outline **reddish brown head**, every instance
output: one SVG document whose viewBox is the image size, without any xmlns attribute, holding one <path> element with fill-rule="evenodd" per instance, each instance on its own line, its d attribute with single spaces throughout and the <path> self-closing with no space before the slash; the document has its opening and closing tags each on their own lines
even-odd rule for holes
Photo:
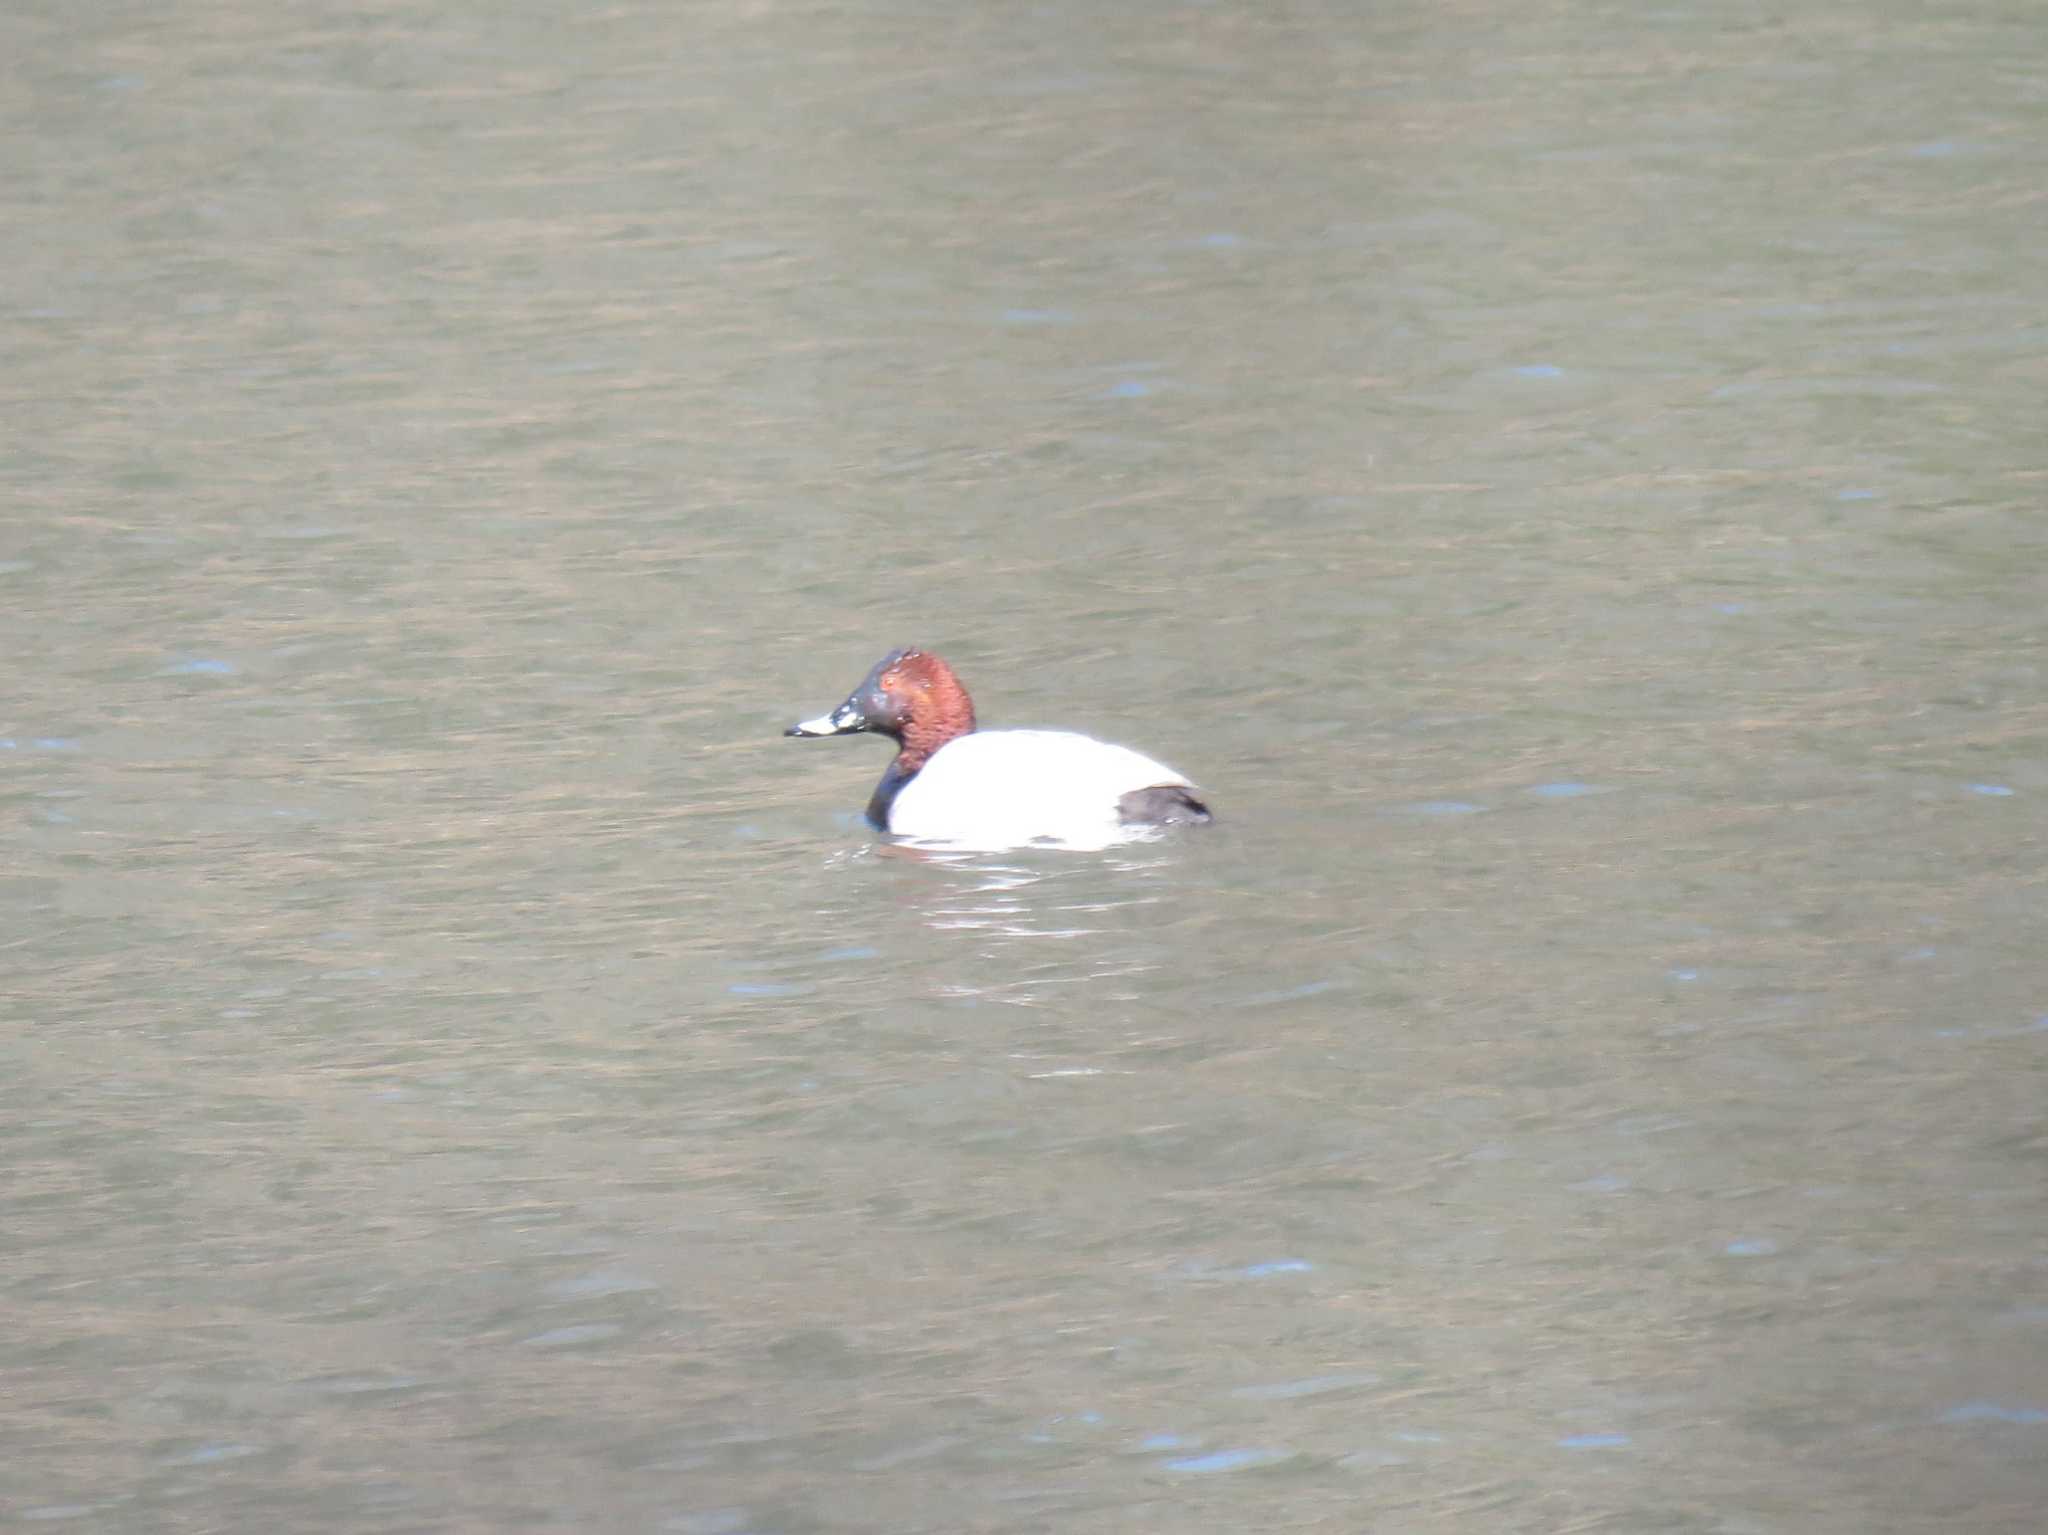
<svg viewBox="0 0 2048 1535">
<path fill-rule="evenodd" d="M 871 731 L 896 739 L 901 749 L 892 769 L 899 779 L 908 779 L 940 746 L 975 729 L 974 713 L 968 694 L 946 662 L 932 652 L 904 648 L 887 654 L 840 706 L 829 715 L 794 725 L 785 733 L 792 736 L 819 736 Z"/>
</svg>

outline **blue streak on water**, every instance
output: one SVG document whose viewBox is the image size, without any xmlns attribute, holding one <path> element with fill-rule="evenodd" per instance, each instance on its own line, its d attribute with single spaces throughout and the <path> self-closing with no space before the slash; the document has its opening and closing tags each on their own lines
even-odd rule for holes
<svg viewBox="0 0 2048 1535">
<path fill-rule="evenodd" d="M 1559 1447 L 1573 1450 L 1623 1447 L 1631 1443 L 1630 1436 L 1624 1433 L 1590 1433 L 1567 1436 L 1557 1440 Z"/>
<path fill-rule="evenodd" d="M 1768 1239 L 1741 1239 L 1728 1243 L 1724 1248 L 1724 1253 L 1729 1256 L 1740 1257 L 1770 1256 L 1778 1252 L 1777 1243 Z"/>
<path fill-rule="evenodd" d="M 1512 371 L 1519 377 L 1538 379 L 1555 379 L 1563 376 L 1564 370 L 1557 365 L 1546 363 L 1535 363 L 1516 366 Z"/>
<path fill-rule="evenodd" d="M 2048 1032 L 2048 1014 L 2044 1014 L 2029 1022 L 2010 1028 L 1980 1025 L 1943 1027 L 1933 1030 L 1933 1037 L 1946 1039 L 1965 1038 L 2012 1038 Z"/>
<path fill-rule="evenodd" d="M 767 983 L 734 983 L 727 986 L 728 993 L 740 996 L 753 997 L 786 997 L 806 994 L 815 988 L 805 985 Z"/>
<path fill-rule="evenodd" d="M 1410 803 L 1400 808 L 1411 814 L 1427 816 L 1457 816 L 1482 813 L 1486 807 L 1470 802 L 1446 799 Z"/>
<path fill-rule="evenodd" d="M 1106 392 L 1106 397 L 1116 399 L 1133 399 L 1147 397 L 1153 392 L 1151 385 L 1139 380 L 1123 380 L 1111 386 Z"/>
<path fill-rule="evenodd" d="M 679 1535 L 746 1535 L 757 1527 L 756 1521 L 745 1507 L 728 1506 L 680 1516 L 663 1522 L 661 1528 L 675 1531 Z"/>
<path fill-rule="evenodd" d="M 1366 1373 L 1357 1373 L 1314 1377 L 1304 1379 L 1239 1387 L 1230 1392 L 1233 1397 L 1247 1400 L 1278 1401 L 1320 1396 L 1353 1390 L 1375 1384 L 1379 1377 Z"/>
<path fill-rule="evenodd" d="M 1525 792 L 1531 796 L 1550 799 L 1567 799 L 1597 794 L 1603 792 L 1600 787 L 1576 781 L 1558 781 L 1529 787 Z"/>
<path fill-rule="evenodd" d="M 173 664 L 167 669 L 165 675 L 234 675 L 238 670 L 233 663 L 224 660 L 205 658 L 197 658 Z"/>
<path fill-rule="evenodd" d="M 837 962 L 878 958 L 881 951 L 869 946 L 851 946 L 830 951 L 819 957 L 826 962 Z"/>
<path fill-rule="evenodd" d="M 1243 1278 L 1262 1278 L 1280 1274 L 1313 1272 L 1315 1265 L 1305 1260 L 1288 1258 L 1257 1263 L 1245 1267 L 1236 1273 Z"/>
<path fill-rule="evenodd" d="M 1856 488 L 1838 492 L 1835 499 L 1841 502 L 1853 502 L 1874 500 L 1878 498 L 1878 492 L 1870 489 Z"/>
<path fill-rule="evenodd" d="M 1988 1421 L 2028 1426 L 2048 1425 L 2048 1411 L 2029 1407 L 2011 1407 L 1987 1401 L 1976 1401 L 1959 1405 L 1943 1413 L 1940 1421 L 1947 1424 Z"/>
<path fill-rule="evenodd" d="M 2016 792 L 2012 787 L 2000 784 L 1986 783 L 1973 783 L 1967 786 L 1972 793 L 1984 796 L 1997 797 L 2013 796 Z"/>
<path fill-rule="evenodd" d="M 1683 983 L 1695 982 L 1701 978 L 1701 972 L 1694 969 L 1673 969 L 1668 972 L 1668 978 L 1673 981 Z"/>
<path fill-rule="evenodd" d="M 1139 1449 L 1149 1451 L 1162 1451 L 1182 1449 L 1189 1446 L 1191 1441 L 1180 1435 L 1171 1433 L 1157 1433 L 1148 1436 L 1140 1442 Z"/>
<path fill-rule="evenodd" d="M 1259 993 L 1243 999 L 1243 1006 L 1262 1006 L 1284 1001 L 1296 1000 L 1324 993 L 1338 988 L 1339 982 L 1332 980 L 1317 980 L 1280 990 Z"/>
<path fill-rule="evenodd" d="M 599 1298 L 653 1291 L 659 1288 L 655 1281 L 623 1270 L 597 1270 L 547 1285 L 542 1292 L 552 1299 L 560 1301 Z"/>
<path fill-rule="evenodd" d="M 1194 1474 L 1213 1474 L 1270 1465 L 1291 1458 L 1289 1452 L 1266 1449 L 1241 1449 L 1223 1451 L 1165 1462 L 1165 1468 L 1172 1471 Z"/>
<path fill-rule="evenodd" d="M 258 1446 L 242 1443 L 208 1443 L 200 1446 L 180 1456 L 172 1457 L 173 1462 L 198 1465 L 213 1464 L 260 1454 L 261 1450 Z"/>
</svg>

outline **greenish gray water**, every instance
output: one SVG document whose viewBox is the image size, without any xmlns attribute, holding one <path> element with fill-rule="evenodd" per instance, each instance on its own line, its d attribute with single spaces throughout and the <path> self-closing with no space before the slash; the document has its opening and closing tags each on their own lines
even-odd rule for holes
<svg viewBox="0 0 2048 1535">
<path fill-rule="evenodd" d="M 1688 1530 L 1693 1532 L 2035 1531 L 2048 1490 L 2043 673 L 2048 40 L 2032 7 L 1506 5 L 433 7 L 18 5 L 5 21 L 0 596 L 6 1193 L 0 1196 L 0 1507 L 15 1523 L 116 1531 Z M 901 642 L 944 649 L 990 722 L 1075 725 L 1161 755 L 1213 794 L 1214 834 L 1106 855 L 917 860 L 878 849 L 857 819 L 884 752 L 779 739 Z"/>
</svg>

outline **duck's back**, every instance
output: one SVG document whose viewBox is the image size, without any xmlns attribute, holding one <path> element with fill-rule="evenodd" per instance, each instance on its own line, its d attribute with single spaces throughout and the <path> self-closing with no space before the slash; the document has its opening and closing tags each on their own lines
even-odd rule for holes
<svg viewBox="0 0 2048 1535">
<path fill-rule="evenodd" d="M 1125 819 L 1125 798 L 1152 789 L 1193 788 L 1186 778 L 1168 766 L 1131 749 L 1071 732 L 1039 730 L 994 730 L 963 735 L 941 747 L 901 791 L 889 812 L 889 830 L 912 838 L 986 849 L 1018 846 L 1049 839 L 1074 847 L 1103 847 L 1144 833 Z"/>
</svg>

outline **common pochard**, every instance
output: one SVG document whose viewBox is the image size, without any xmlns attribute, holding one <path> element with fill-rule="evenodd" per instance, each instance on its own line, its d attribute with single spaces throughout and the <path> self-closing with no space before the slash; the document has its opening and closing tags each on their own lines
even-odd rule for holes
<svg viewBox="0 0 2048 1535">
<path fill-rule="evenodd" d="M 1155 827 L 1210 821 L 1210 811 L 1186 776 L 1136 751 L 1073 732 L 1029 729 L 978 731 L 970 698 L 947 662 L 929 651 L 902 649 L 888 653 L 835 711 L 788 727 L 785 735 L 808 738 L 872 731 L 892 738 L 899 748 L 868 803 L 866 816 L 877 828 L 920 842 L 988 851 L 1045 842 L 1079 849 L 1097 849 L 1148 835 Z"/>
</svg>

